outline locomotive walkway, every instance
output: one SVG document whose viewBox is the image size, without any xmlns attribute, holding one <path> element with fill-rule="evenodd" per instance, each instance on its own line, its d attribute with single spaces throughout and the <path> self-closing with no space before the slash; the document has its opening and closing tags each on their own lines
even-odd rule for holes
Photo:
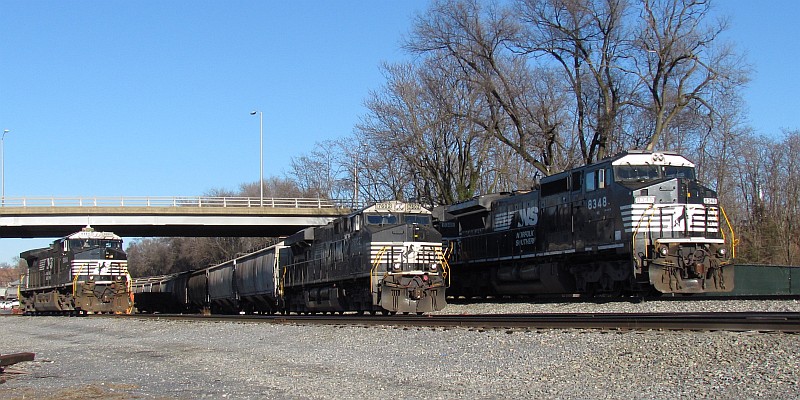
<svg viewBox="0 0 800 400">
<path fill-rule="evenodd" d="M 204 237 L 247 236 L 261 237 L 289 235 L 309 226 L 324 225 L 335 217 L 349 213 L 353 205 L 349 202 L 335 200 L 299 198 L 223 197 L 194 197 L 5 197 L 0 203 L 0 238 L 60 237 L 75 232 L 88 225 L 98 230 L 113 232 L 124 237 L 147 237 L 170 236 Z"/>
</svg>

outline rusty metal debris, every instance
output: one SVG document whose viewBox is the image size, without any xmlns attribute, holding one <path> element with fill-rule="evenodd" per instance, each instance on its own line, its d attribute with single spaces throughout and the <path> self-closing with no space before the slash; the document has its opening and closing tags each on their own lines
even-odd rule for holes
<svg viewBox="0 0 800 400">
<path fill-rule="evenodd" d="M 33 361 L 35 357 L 35 353 L 27 352 L 23 352 L 21 353 L 14 353 L 12 354 L 0 355 L 0 373 L 4 372 L 5 367 L 21 362 L 28 361 Z"/>
</svg>

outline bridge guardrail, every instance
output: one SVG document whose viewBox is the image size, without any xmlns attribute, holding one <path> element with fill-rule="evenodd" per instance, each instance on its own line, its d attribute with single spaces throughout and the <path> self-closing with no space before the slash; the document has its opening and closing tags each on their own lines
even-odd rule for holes
<svg viewBox="0 0 800 400">
<path fill-rule="evenodd" d="M 253 197 L 218 197 L 196 196 L 150 197 L 145 196 L 141 197 L 4 197 L 0 203 L 0 207 L 19 207 L 23 208 L 44 207 L 178 207 L 258 207 L 281 208 L 352 208 L 352 201 L 311 198 L 265 198 Z"/>
</svg>

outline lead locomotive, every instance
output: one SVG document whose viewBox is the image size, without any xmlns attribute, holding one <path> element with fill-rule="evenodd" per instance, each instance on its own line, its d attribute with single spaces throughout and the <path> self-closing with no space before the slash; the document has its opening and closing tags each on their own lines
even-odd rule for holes
<svg viewBox="0 0 800 400">
<path fill-rule="evenodd" d="M 715 192 L 696 180 L 694 164 L 678 154 L 628 151 L 593 164 L 543 178 L 538 188 L 524 193 L 485 195 L 445 208 L 440 225 L 444 241 L 449 247 L 452 281 L 448 294 L 457 296 L 490 295 L 584 294 L 673 293 L 727 292 L 733 289 L 733 269 L 731 265 L 733 231 L 726 237 L 721 228 L 722 211 Z"/>
<path fill-rule="evenodd" d="M 79 314 L 94 313 L 130 313 L 133 306 L 133 299 L 128 271 L 126 254 L 122 248 L 122 238 L 110 232 L 99 232 L 87 227 L 81 231 L 55 241 L 49 247 L 22 252 L 20 258 L 26 260 L 28 267 L 19 288 L 20 305 L 25 314 L 52 313 Z"/>
</svg>

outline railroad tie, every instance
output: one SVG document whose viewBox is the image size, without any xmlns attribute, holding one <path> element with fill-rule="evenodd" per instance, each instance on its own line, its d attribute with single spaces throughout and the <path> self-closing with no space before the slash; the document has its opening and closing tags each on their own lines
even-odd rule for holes
<svg viewBox="0 0 800 400">
<path fill-rule="evenodd" d="M 0 373 L 4 372 L 5 367 L 21 362 L 28 361 L 33 361 L 35 357 L 35 353 L 27 352 L 22 352 L 20 353 L 7 354 L 5 355 L 0 355 Z"/>
</svg>

